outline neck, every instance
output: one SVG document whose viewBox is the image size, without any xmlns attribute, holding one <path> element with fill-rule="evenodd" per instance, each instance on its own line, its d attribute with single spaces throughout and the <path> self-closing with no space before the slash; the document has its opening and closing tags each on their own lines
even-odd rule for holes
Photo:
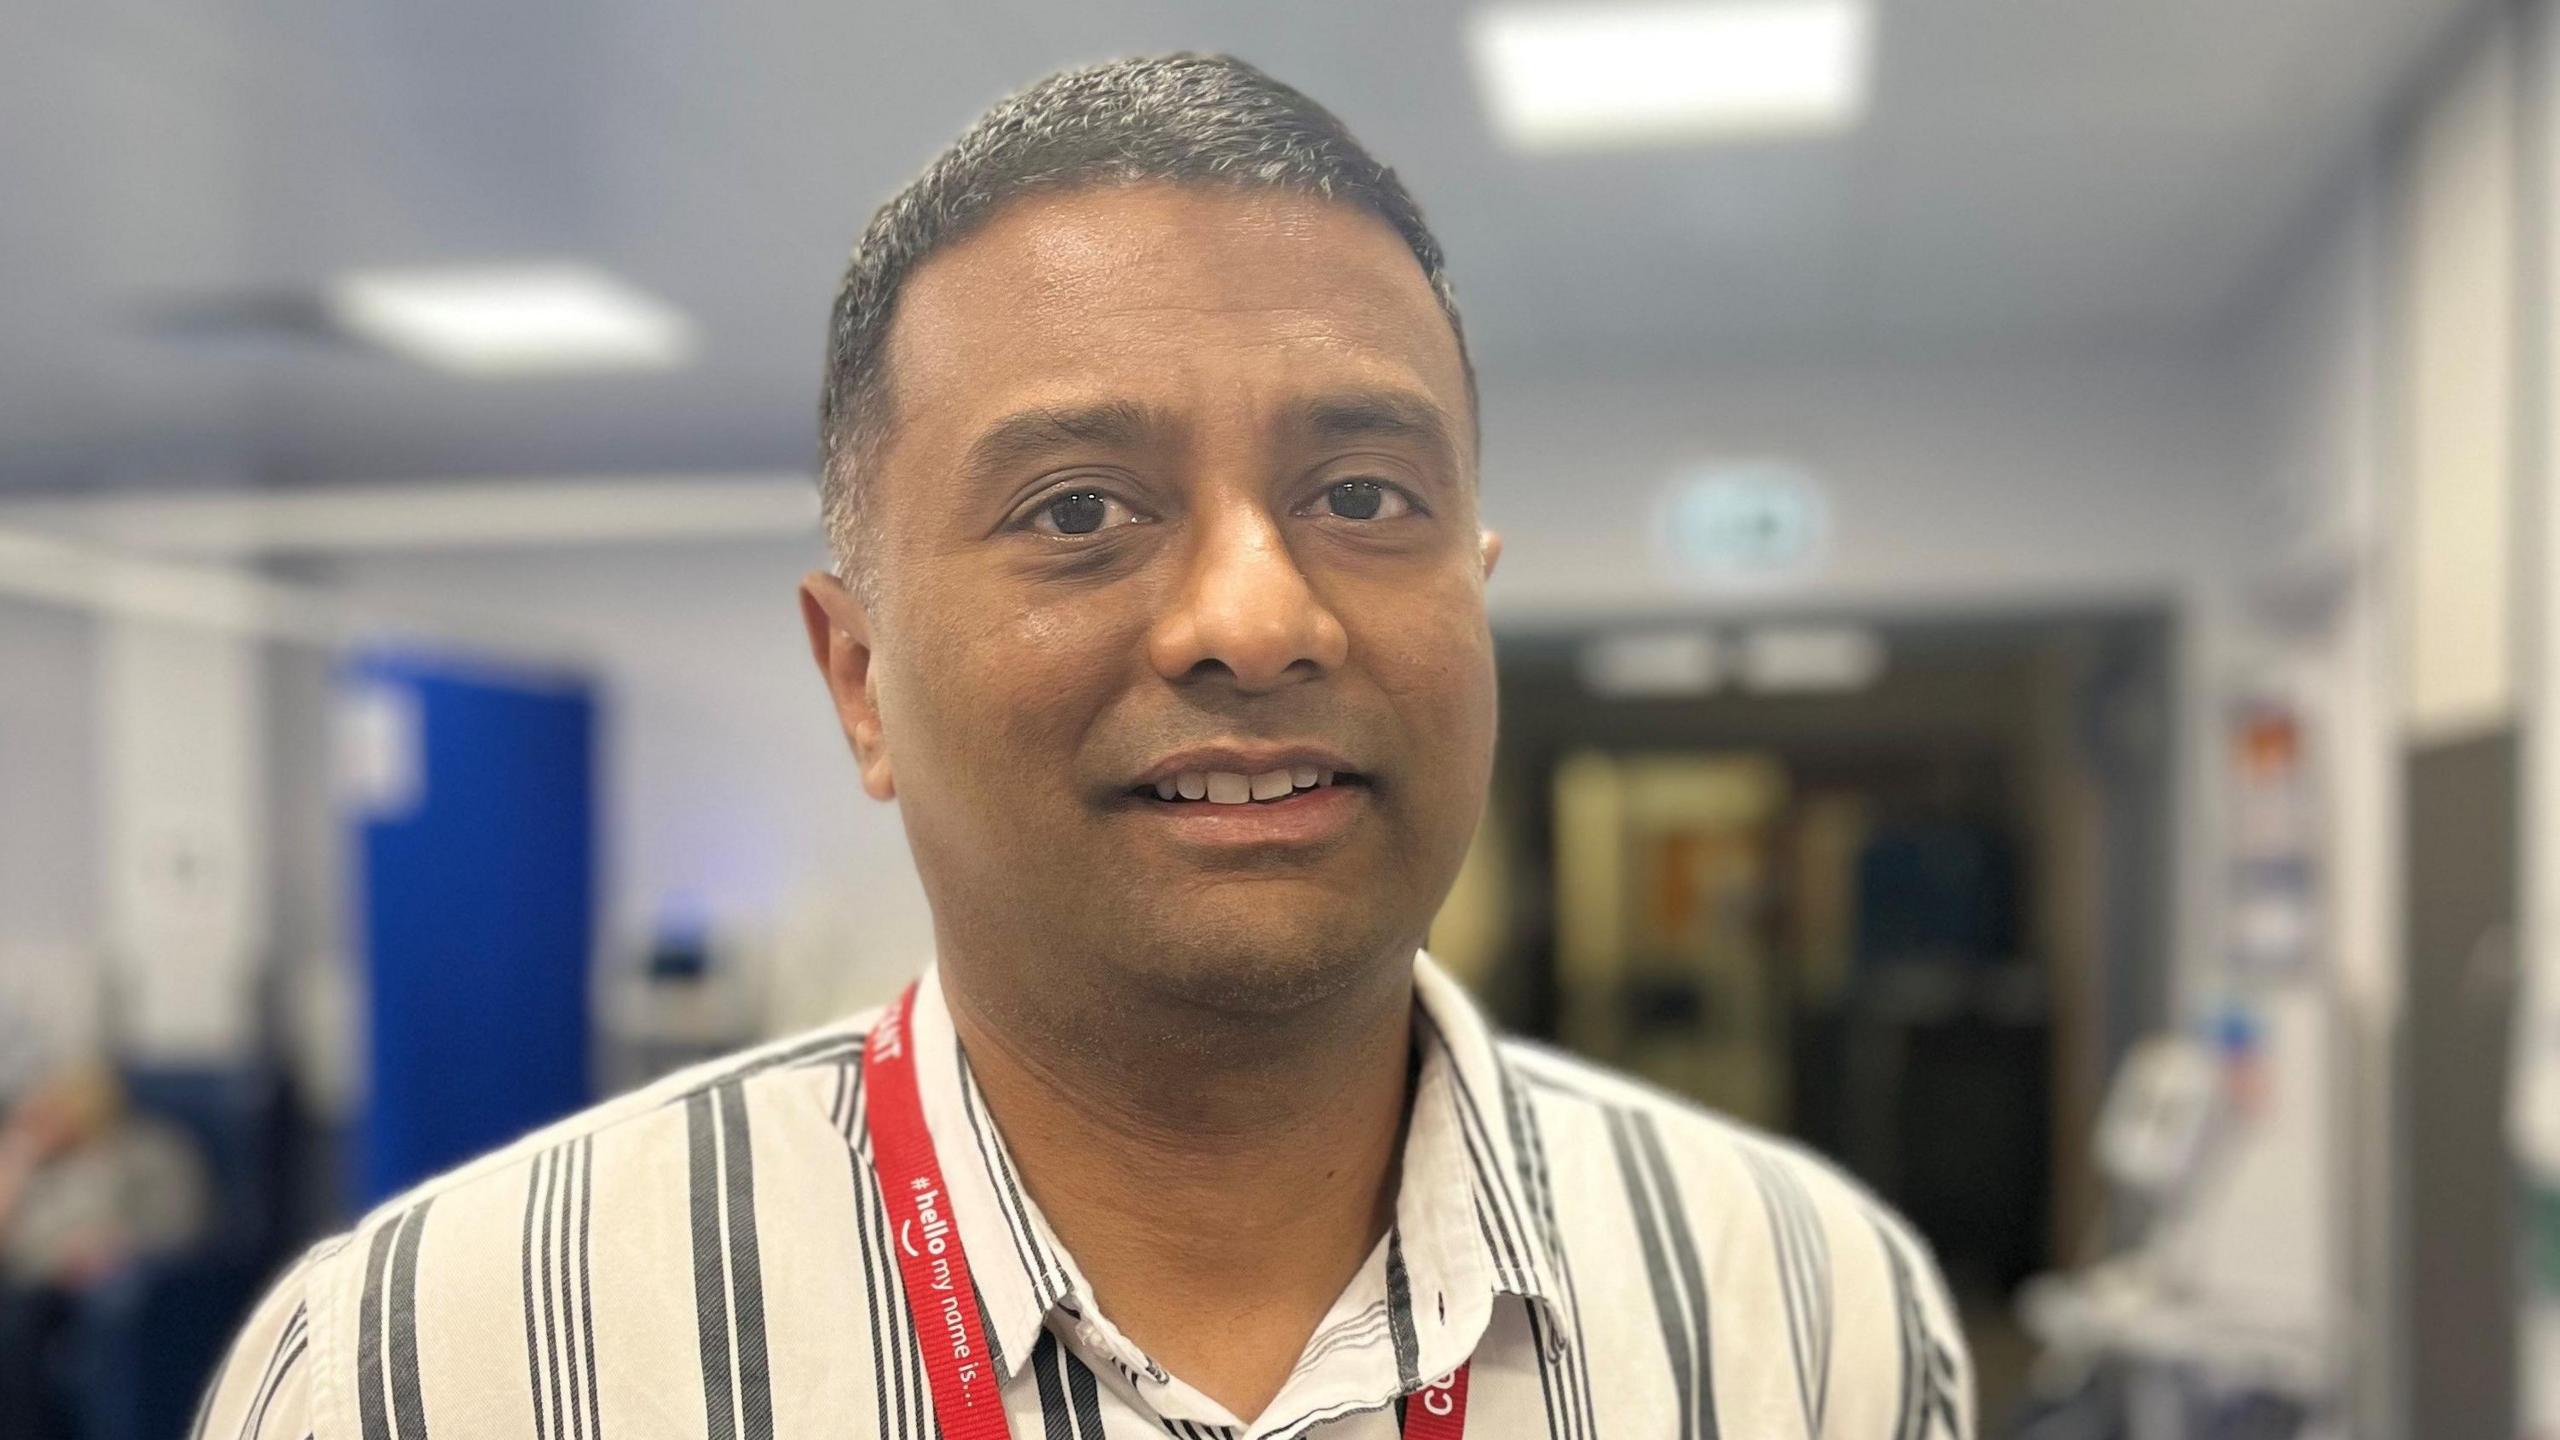
<svg viewBox="0 0 2560 1440">
<path fill-rule="evenodd" d="M 1098 1027 L 1009 1026 L 1008 1007 L 976 1005 L 963 972 L 946 961 L 942 977 L 955 1026 L 976 1078 L 1033 1195 L 1115 1324 L 1153 1357 L 1246 1420 L 1254 1418 L 1284 1384 L 1306 1341 L 1390 1225 L 1405 1114 L 1413 1003 L 1409 963 L 1381 969 L 1378 979 L 1297 1014 L 1171 1014 L 1121 1001 Z"/>
</svg>

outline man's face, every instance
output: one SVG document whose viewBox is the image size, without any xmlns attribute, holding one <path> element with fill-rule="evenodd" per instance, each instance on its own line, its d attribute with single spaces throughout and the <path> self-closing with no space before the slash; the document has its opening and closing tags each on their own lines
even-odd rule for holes
<svg viewBox="0 0 2560 1440">
<path fill-rule="evenodd" d="M 1108 966 L 1110 983 L 1146 983 L 1213 1005 L 1256 1008 L 1312 998 L 1420 939 L 1458 867 L 1482 806 L 1496 729 L 1493 664 L 1482 594 L 1496 546 L 1479 528 L 1469 404 L 1456 341 L 1412 255 L 1390 227 L 1357 208 L 1286 193 L 1149 185 L 1030 197 L 918 269 L 904 289 L 888 352 L 895 417 L 868 495 L 875 519 L 876 604 L 867 612 L 831 580 L 813 576 L 804 611 L 872 794 L 897 797 L 946 944 Z"/>
</svg>

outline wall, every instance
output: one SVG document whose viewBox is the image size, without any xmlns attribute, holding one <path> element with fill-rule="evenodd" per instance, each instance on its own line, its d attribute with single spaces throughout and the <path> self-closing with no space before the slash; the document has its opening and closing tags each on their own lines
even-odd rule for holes
<svg viewBox="0 0 2560 1440">
<path fill-rule="evenodd" d="M 2521 263 L 2518 363 L 2519 553 L 2516 599 L 2522 632 L 2517 657 L 2524 743 L 2520 802 L 2523 908 L 2518 950 L 2522 976 L 2518 1026 L 2517 1093 L 2508 1116 L 2521 1173 L 2539 1194 L 2533 1212 L 2544 1217 L 2560 1163 L 2560 969 L 2560 584 L 2552 572 L 2560 562 L 2560 370 L 2560 227 L 2550 220 L 2550 207 L 2560 194 L 2560 9 L 2543 2 L 2524 11 L 2519 29 L 2519 83 L 2523 93 L 2517 242 Z M 2547 1266 L 2536 1266 L 2519 1310 L 2519 1422 L 2544 1434 L 2560 1429 L 2560 1293 Z"/>
<path fill-rule="evenodd" d="M 2392 208 L 2387 401 L 2393 448 L 2407 822 L 2405 981 L 2399 1028 L 2400 1261 L 2407 1304 L 2405 1414 L 2413 1426 L 2498 1434 L 2514 1429 L 2518 1391 L 2516 1304 L 2523 1234 L 2502 1113 L 2514 1106 L 2520 813 L 2518 637 L 2519 499 L 2524 479 L 2519 345 L 2525 300 L 2543 288 L 2525 267 L 2518 224 L 2529 209 L 2521 153 L 2526 77 L 2520 27 L 2527 5 L 2490 7 L 2455 47 L 2400 138 Z"/>
<path fill-rule="evenodd" d="M 2242 494 L 2224 358 L 2208 346 L 2105 350 L 2048 347 L 1973 355 L 1924 355 L 1830 364 L 1796 362 L 1565 379 L 1486 377 L 1485 507 L 1507 545 L 1492 599 L 1499 617 L 1610 613 L 1692 605 L 2018 609 L 2099 599 L 2173 600 L 2232 568 Z M 1656 542 L 1660 488 L 1703 463 L 1779 457 L 1808 467 L 1830 495 L 1831 535 L 1822 564 L 1777 588 L 1707 586 L 1668 563 Z"/>
<path fill-rule="evenodd" d="M 2267 270 L 2271 283 L 2240 321 L 2235 364 L 2249 495 L 2243 566 L 2199 641 L 2204 783 L 2189 847 L 2204 920 L 2187 947 L 2180 982 L 2188 1015 L 2243 997 L 2268 1025 L 2258 1110 L 2231 1147 L 2211 1206 L 2188 1237 L 2188 1257 L 2215 1306 L 2279 1323 L 2309 1338 L 2345 1370 L 2360 1434 L 2389 1434 L 2398 1399 L 2401 1278 L 2397 1269 L 2394 1049 L 2401 1003 L 2400 679 L 2385 384 L 2390 166 L 2370 152 L 2309 212 Z M 2229 706 L 2254 694 L 2290 698 L 2307 718 L 2318 902 L 2310 972 L 2271 984 L 2230 973 Z"/>
<path fill-rule="evenodd" d="M 2409 1137 L 2477 1123 L 2499 1104 L 2510 991 L 2473 950 L 2416 954 L 2407 937 L 2426 900 L 2406 883 L 2414 856 L 2402 842 L 2418 760 L 2515 726 L 2531 673 L 2518 665 L 2524 641 L 2550 632 L 2522 607 L 2549 551 L 2524 545 L 2536 376 L 2520 338 L 2555 267 L 2526 247 L 2536 206 L 2518 121 L 2548 102 L 2521 46 L 2547 6 L 2483 7 L 2270 266 L 2269 303 L 2242 327 L 2240 403 L 2252 497 L 2248 555 L 2209 643 L 2223 687 L 2269 679 L 2312 705 L 2325 837 L 2317 856 L 2325 892 L 2320 1002 L 2273 1058 L 2275 1088 L 2314 1097 L 2289 1109 L 2244 1155 L 2246 1202 L 2218 1218 L 2213 1273 L 2245 1281 L 2293 1269 L 2334 1283 L 2357 1434 L 2394 1435 L 2464 1427 L 2503 1408 L 2466 1358 L 2503 1351 L 2504 1267 L 2434 1256 L 2444 1206 L 2507 1191 L 2497 1156 L 2457 1177 L 2411 1174 Z M 2483 810 L 2481 835 L 2435 836 L 2430 853 L 2498 855 L 2498 817 Z M 2327 1266 L 2308 1265 L 2302 1214 L 2341 1217 Z M 2200 998 L 2228 988 L 2208 929 L 2187 982 Z M 2463 1318 L 2432 1350 L 2451 1304 Z M 2560 831 L 2548 815 L 2526 834 Z M 2496 1216 L 2464 1227 L 2499 1232 Z"/>
<path fill-rule="evenodd" d="M 95 633 L 89 617 L 75 612 L 0 597 L 0 1084 L 14 1043 L 54 1052 L 84 1044 L 99 1020 L 93 982 L 102 909 L 97 867 Z M 21 1026 L 28 1038 L 14 1041 L 11 1032 Z"/>
<path fill-rule="evenodd" d="M 97 668 L 100 844 L 94 855 L 107 899 L 102 934 L 117 1047 L 145 1061 L 181 1064 L 233 1062 L 252 1051 L 262 1022 L 260 976 L 271 957 L 273 903 L 263 642 L 160 620 L 117 617 L 102 621 Z"/>
<path fill-rule="evenodd" d="M 56 1052 L 107 1048 L 145 1062 L 189 1065 L 238 1061 L 265 1035 L 269 994 L 261 982 L 279 943 L 327 949 L 334 869 L 294 865 L 286 837 L 308 850 L 334 843 L 301 821 L 326 805 L 326 745 L 294 745 L 292 728 L 270 735 L 269 663 L 289 648 L 300 654 L 328 625 L 308 604 L 258 577 L 203 567 L 171 566 L 0 531 L 0 1029 L 23 1016 L 52 1036 Z M 297 824 L 280 821 L 277 795 L 287 796 Z"/>
<path fill-rule="evenodd" d="M 2408 140 L 2394 218 L 2393 321 L 2398 332 L 2405 485 L 2407 678 L 2404 693 L 2412 737 L 2426 743 L 2475 733 L 2513 721 L 2516 701 L 2514 562 L 2516 479 L 2516 321 L 2519 286 L 2517 242 L 2517 80 L 2511 36 L 2502 28 L 2488 35 L 2418 118 Z"/>
</svg>

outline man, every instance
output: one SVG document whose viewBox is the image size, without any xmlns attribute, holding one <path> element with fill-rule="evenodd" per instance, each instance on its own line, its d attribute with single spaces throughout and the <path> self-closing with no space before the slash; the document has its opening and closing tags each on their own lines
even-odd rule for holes
<svg viewBox="0 0 2560 1440">
<path fill-rule="evenodd" d="M 877 215 L 858 246 L 834 310 L 823 427 L 832 571 L 803 582 L 802 614 L 866 791 L 899 805 L 937 921 L 938 964 L 886 1011 L 682 1076 L 575 1118 L 411 1194 L 307 1257 L 254 1317 L 207 1406 L 207 1435 L 322 1440 L 1175 1436 L 1918 1437 L 1969 1433 L 1968 1375 L 1952 1315 L 1921 1245 L 1861 1192 L 1803 1154 L 1563 1058 L 1498 1041 L 1419 947 L 1477 823 L 1493 756 L 1495 688 L 1483 593 L 1499 544 L 1477 525 L 1475 391 L 1439 249 L 1398 181 L 1309 99 L 1229 58 L 1174 56 L 1057 75 L 998 106 Z"/>
</svg>

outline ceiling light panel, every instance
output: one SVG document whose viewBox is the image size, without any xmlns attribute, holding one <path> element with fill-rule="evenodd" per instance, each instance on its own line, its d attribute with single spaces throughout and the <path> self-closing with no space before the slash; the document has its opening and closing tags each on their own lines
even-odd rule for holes
<svg viewBox="0 0 2560 1440">
<path fill-rule="evenodd" d="M 1548 151 L 1769 137 L 1834 131 L 1854 125 L 1865 112 L 1869 89 L 1871 12 L 1857 0 L 1715 0 L 1711 3 L 1505 5 L 1478 12 L 1473 21 L 1472 50 L 1497 130 L 1508 143 L 1525 150 Z"/>
<path fill-rule="evenodd" d="M 448 371 L 487 377 L 671 368 L 685 362 L 692 352 L 692 327 L 676 310 L 592 267 L 565 264 L 363 271 L 341 276 L 328 290 L 330 316 L 348 333 L 414 360 Z"/>
</svg>

